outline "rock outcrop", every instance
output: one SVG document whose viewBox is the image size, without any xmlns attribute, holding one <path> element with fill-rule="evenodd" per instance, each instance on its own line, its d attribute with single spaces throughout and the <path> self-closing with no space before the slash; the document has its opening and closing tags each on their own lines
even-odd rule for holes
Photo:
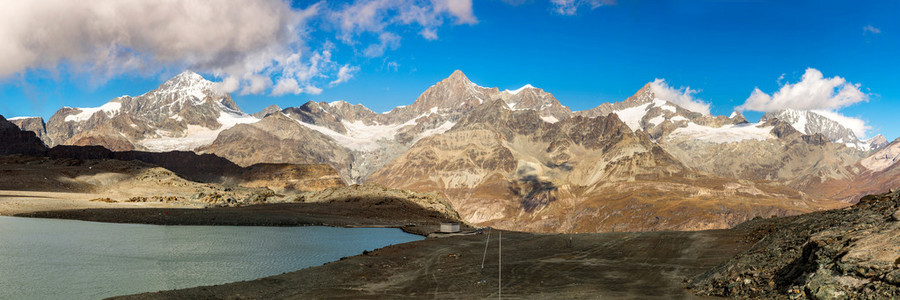
<svg viewBox="0 0 900 300">
<path fill-rule="evenodd" d="M 690 287 L 697 294 L 741 298 L 842 299 L 889 299 L 900 297 L 900 222 L 891 216 L 900 209 L 900 193 L 891 193 L 864 197 L 855 206 L 845 209 L 820 212 L 778 220 L 755 220 L 739 226 L 765 234 L 763 238 L 750 249 L 724 264 L 691 280 Z"/>
<path fill-rule="evenodd" d="M 21 130 L 34 132 L 39 139 L 46 144 L 49 144 L 49 137 L 47 136 L 46 125 L 42 117 L 17 117 L 15 118 L 6 119 L 10 122 L 18 126 Z"/>
<path fill-rule="evenodd" d="M 374 184 L 363 184 L 328 188 L 323 190 L 304 193 L 297 196 L 296 201 L 307 203 L 322 203 L 345 202 L 353 203 L 363 207 L 370 207 L 385 210 L 394 210 L 394 214 L 408 214 L 410 209 L 420 209 L 438 214 L 438 218 L 453 220 L 461 220 L 459 215 L 448 202 L 436 193 L 420 193 L 404 190 L 392 189 Z"/>
<path fill-rule="evenodd" d="M 22 130 L 15 124 L 7 120 L 2 116 L 0 116 L 0 155 L 22 154 L 25 155 L 38 156 L 46 154 L 47 148 L 34 132 Z"/>
</svg>

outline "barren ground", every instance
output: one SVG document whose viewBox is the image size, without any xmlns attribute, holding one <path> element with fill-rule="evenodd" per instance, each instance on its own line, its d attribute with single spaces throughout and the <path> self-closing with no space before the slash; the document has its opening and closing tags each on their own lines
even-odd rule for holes
<svg viewBox="0 0 900 300">
<path fill-rule="evenodd" d="M 714 231 L 583 234 L 574 235 L 570 248 L 569 235 L 502 232 L 502 296 L 506 298 L 574 299 L 634 298 L 639 299 L 700 299 L 683 288 L 683 281 L 725 261 L 749 246 L 744 234 L 731 230 Z M 496 230 L 492 235 L 486 258 L 484 277 L 480 273 L 487 235 L 482 234 L 431 239 L 387 247 L 317 267 L 251 281 L 214 286 L 125 296 L 118 299 L 294 299 L 437 298 L 473 299 L 498 297 L 498 238 Z"/>
</svg>

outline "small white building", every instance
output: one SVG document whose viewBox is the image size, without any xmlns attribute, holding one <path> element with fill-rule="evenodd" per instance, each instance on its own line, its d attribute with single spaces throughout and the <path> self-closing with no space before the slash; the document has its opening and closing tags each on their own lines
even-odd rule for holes
<svg viewBox="0 0 900 300">
<path fill-rule="evenodd" d="M 460 224 L 458 223 L 442 223 L 441 225 L 440 232 L 445 233 L 455 233 L 460 232 Z"/>
</svg>

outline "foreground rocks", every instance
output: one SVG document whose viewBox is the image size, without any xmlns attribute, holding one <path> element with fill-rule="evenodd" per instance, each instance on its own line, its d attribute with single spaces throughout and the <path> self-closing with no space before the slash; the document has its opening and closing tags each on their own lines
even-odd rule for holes
<svg viewBox="0 0 900 300">
<path fill-rule="evenodd" d="M 834 210 L 775 220 L 755 220 L 738 226 L 765 234 L 764 238 L 748 250 L 726 263 L 693 279 L 690 285 L 697 294 L 743 298 L 839 299 L 891 299 L 900 297 L 900 221 L 900 193 L 896 192 L 863 197 L 857 205 L 841 210 Z"/>
</svg>

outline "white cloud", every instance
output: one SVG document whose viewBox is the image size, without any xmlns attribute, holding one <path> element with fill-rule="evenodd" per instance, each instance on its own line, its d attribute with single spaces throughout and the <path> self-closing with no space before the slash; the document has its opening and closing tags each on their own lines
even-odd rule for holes
<svg viewBox="0 0 900 300">
<path fill-rule="evenodd" d="M 399 70 L 400 64 L 395 61 L 390 61 L 386 63 L 386 67 L 388 70 L 392 70 L 395 72 Z"/>
<path fill-rule="evenodd" d="M 215 88 L 220 92 L 225 93 L 232 93 L 236 91 L 240 88 L 240 80 L 232 76 L 228 76 L 222 81 L 215 84 Z"/>
<path fill-rule="evenodd" d="M 248 92 L 260 92 L 264 82 L 254 76 L 278 71 L 281 67 L 276 62 L 291 54 L 302 52 L 307 46 L 304 41 L 307 22 L 318 13 L 320 4 L 315 4 L 303 9 L 293 9 L 289 2 L 277 0 L 206 0 L 186 1 L 98 0 L 86 1 L 51 0 L 9 1 L 0 13 L 0 78 L 32 69 L 56 70 L 60 65 L 70 66 L 72 71 L 89 73 L 93 77 L 107 78 L 126 73 L 152 74 L 168 69 L 190 69 L 205 73 L 212 73 L 228 80 L 220 85 L 223 89 Z"/>
<path fill-rule="evenodd" d="M 669 86 L 664 79 L 655 79 L 651 84 L 651 89 L 655 95 L 656 98 L 671 102 L 685 109 L 706 115 L 710 115 L 710 104 L 698 99 L 694 99 L 693 95 L 699 92 L 698 91 L 687 87 L 677 89 Z"/>
<path fill-rule="evenodd" d="M 261 75 L 253 74 L 248 75 L 244 76 L 244 81 L 246 82 L 240 92 L 240 94 L 244 95 L 249 94 L 257 94 L 262 93 L 272 85 L 272 81 L 270 77 Z"/>
<path fill-rule="evenodd" d="M 868 102 L 869 95 L 860 90 L 860 85 L 847 82 L 844 78 L 836 76 L 826 79 L 818 69 L 808 68 L 802 77 L 800 82 L 783 84 L 778 91 L 770 95 L 757 88 L 753 91 L 744 104 L 735 109 L 741 111 L 748 110 L 766 112 L 773 112 L 787 109 L 802 110 L 810 110 L 837 121 L 842 125 L 850 129 L 859 137 L 865 137 L 867 132 L 870 128 L 864 120 L 841 115 L 838 111 L 842 108 L 861 102 Z"/>
<path fill-rule="evenodd" d="M 315 95 L 320 95 L 323 90 L 323 89 L 316 87 L 312 85 L 308 85 L 304 87 L 303 92 L 308 94 Z"/>
<path fill-rule="evenodd" d="M 831 78 L 824 78 L 822 72 L 809 67 L 805 72 L 800 82 L 784 84 L 779 90 L 772 95 L 766 93 L 757 88 L 752 93 L 745 103 L 736 108 L 740 111 L 748 110 L 766 112 L 772 112 L 786 109 L 807 110 L 826 110 L 835 111 L 841 108 L 860 102 L 868 101 L 868 95 L 860 90 L 860 85 L 847 82 L 844 78 L 836 76 Z"/>
<path fill-rule="evenodd" d="M 304 90 L 299 87 L 299 83 L 295 79 L 291 78 L 280 78 L 272 90 L 272 96 L 278 96 L 288 94 L 299 94 Z"/>
<path fill-rule="evenodd" d="M 868 25 L 864 27 L 863 26 L 863 30 L 864 34 L 868 33 L 875 34 L 880 34 L 881 32 L 881 30 L 871 25 Z"/>
<path fill-rule="evenodd" d="M 330 82 L 330 85 L 333 86 L 347 81 L 351 79 L 360 68 L 356 66 L 350 66 L 349 64 L 341 67 L 337 75 L 336 79 Z"/>
<path fill-rule="evenodd" d="M 455 17 L 457 24 L 473 24 L 477 23 L 477 19 L 473 13 L 472 0 L 432 0 L 434 7 L 435 14 L 446 12 Z"/>
<path fill-rule="evenodd" d="M 367 33 L 378 36 L 378 42 L 365 47 L 363 54 L 369 57 L 375 57 L 383 55 L 385 50 L 399 48 L 400 37 L 393 32 L 392 28 L 402 25 L 416 25 L 422 28 L 419 32 L 421 36 L 429 40 L 438 39 L 437 28 L 443 25 L 445 19 L 452 19 L 455 24 L 474 24 L 478 22 L 473 12 L 472 0 L 432 0 L 428 1 L 412 0 L 358 0 L 350 4 L 345 4 L 339 9 L 330 11 L 327 16 L 341 31 L 340 38 L 345 44 L 354 45 L 358 43 L 356 39 L 360 35 Z"/>
<path fill-rule="evenodd" d="M 577 11 L 580 6 L 590 6 L 591 9 L 595 9 L 602 6 L 609 5 L 615 5 L 617 2 L 614 0 L 551 0 L 553 11 L 559 14 L 564 15 L 575 15 Z"/>
<path fill-rule="evenodd" d="M 379 35 L 379 43 L 371 45 L 364 50 L 363 53 L 366 57 L 379 57 L 383 55 L 386 49 L 390 48 L 392 51 L 400 46 L 400 41 L 401 37 L 393 33 L 388 32 L 384 32 Z"/>
<path fill-rule="evenodd" d="M 322 94 L 322 89 L 309 84 L 301 88 L 299 83 L 295 79 L 291 78 L 281 78 L 275 85 L 272 90 L 271 96 L 279 96 L 288 94 L 292 94 L 297 95 L 303 93 L 314 95 Z"/>
<path fill-rule="evenodd" d="M 429 40 L 437 40 L 438 36 L 435 30 L 430 28 L 425 28 L 420 31 L 420 35 L 426 39 Z"/>
<path fill-rule="evenodd" d="M 0 17 L 0 79 L 32 70 L 54 72 L 62 70 L 101 82 L 122 74 L 150 76 L 189 69 L 221 79 L 215 86 L 222 91 L 248 94 L 321 93 L 320 87 L 334 78 L 341 78 L 341 64 L 333 61 L 332 56 L 335 46 L 330 42 L 316 42 L 309 38 L 311 33 L 319 31 L 333 34 L 340 40 L 353 47 L 361 35 L 370 35 L 378 40 L 370 45 L 363 45 L 354 53 L 371 57 L 383 56 L 385 52 L 400 47 L 400 32 L 419 32 L 425 39 L 436 39 L 438 29 L 446 23 L 475 25 L 478 21 L 473 12 L 472 0 L 357 0 L 349 4 L 320 2 L 301 8 L 293 8 L 290 0 L 175 0 L 155 1 L 133 0 L 30 0 L 4 2 Z"/>
</svg>

